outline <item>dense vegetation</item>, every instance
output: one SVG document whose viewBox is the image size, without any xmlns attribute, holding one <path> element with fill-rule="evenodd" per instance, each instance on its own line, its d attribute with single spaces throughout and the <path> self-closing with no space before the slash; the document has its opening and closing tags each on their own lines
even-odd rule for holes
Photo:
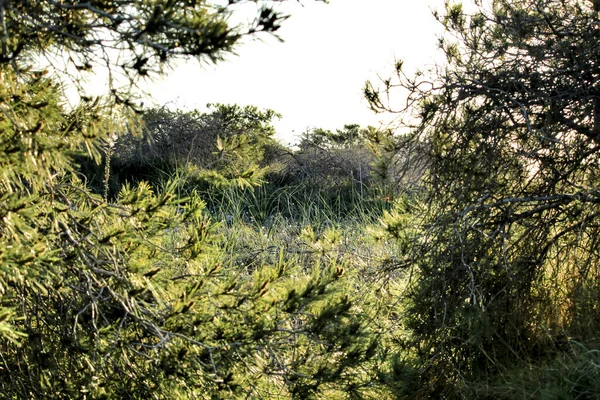
<svg viewBox="0 0 600 400">
<path fill-rule="evenodd" d="M 449 4 L 437 17 L 447 31 L 440 45 L 448 64 L 410 76 L 396 63 L 397 76 L 364 87 L 373 110 L 399 113 L 396 129 L 378 129 L 350 124 L 335 131 L 310 129 L 293 149 L 281 145 L 274 136 L 275 111 L 248 106 L 212 104 L 205 113 L 142 108 L 137 104 L 135 87 L 145 76 L 159 74 L 176 57 L 199 57 L 216 63 L 247 35 L 274 34 L 284 18 L 265 1 L 251 25 L 229 26 L 232 1 L 220 7 L 199 1 L 1 1 L 0 102 L 0 399 L 123 398 L 489 398 L 600 399 L 600 308 L 598 159 L 600 126 L 600 7 L 597 2 L 570 0 L 494 0 L 468 15 L 460 5 Z M 79 84 L 89 71 L 111 70 L 106 97 L 90 98 Z M 67 105 L 64 83 L 39 65 L 60 65 L 81 93 L 76 107 Z M 408 98 L 400 109 L 394 109 L 395 90 Z"/>
</svg>

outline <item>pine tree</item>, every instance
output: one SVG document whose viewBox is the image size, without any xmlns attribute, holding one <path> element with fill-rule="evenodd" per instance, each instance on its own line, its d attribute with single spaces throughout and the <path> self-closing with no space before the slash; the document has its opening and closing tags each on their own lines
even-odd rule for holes
<svg viewBox="0 0 600 400">
<path fill-rule="evenodd" d="M 429 73 L 420 73 L 411 79 L 397 62 L 397 77 L 383 82 L 382 92 L 369 83 L 364 91 L 374 109 L 403 112 L 403 143 L 416 151 L 428 166 L 422 182 L 427 192 L 421 221 L 423 232 L 408 255 L 418 277 L 411 293 L 410 325 L 415 335 L 414 346 L 424 364 L 422 377 L 436 393 L 475 377 L 485 380 L 519 360 L 528 363 L 562 350 L 571 338 L 585 344 L 595 342 L 600 321 L 594 311 L 600 302 L 598 287 L 598 152 L 600 120 L 598 111 L 600 66 L 598 13 L 595 1 L 527 1 L 499 0 L 475 3 L 473 13 L 467 13 L 461 4 L 447 4 L 445 12 L 436 15 L 447 31 L 439 43 L 448 63 Z M 408 90 L 408 109 L 392 110 L 394 104 L 385 103 L 385 93 L 399 86 Z"/>
<path fill-rule="evenodd" d="M 226 263 L 223 240 L 204 211 L 204 203 L 192 190 L 187 197 L 177 197 L 175 180 L 158 190 L 145 183 L 123 186 L 114 200 L 90 189 L 74 161 L 85 154 L 99 162 L 106 148 L 113 146 L 114 134 L 135 129 L 139 109 L 130 89 L 143 75 L 159 73 L 177 57 L 192 56 L 218 61 L 247 35 L 275 32 L 284 18 L 267 5 L 259 9 L 256 21 L 248 26 L 231 27 L 228 22 L 229 6 L 218 6 L 202 1 L 14 1 L 1 1 L 0 98 L 0 391 L 4 398 L 226 398 L 317 397 L 325 390 L 337 393 L 358 391 L 368 374 L 356 372 L 360 363 L 373 357 L 374 342 L 361 322 L 367 318 L 354 310 L 338 265 L 316 263 L 308 268 L 287 265 L 286 260 L 262 266 L 249 275 Z M 56 57 L 77 71 L 70 77 L 77 84 L 84 73 L 105 67 L 122 78 L 111 81 L 107 97 L 87 98 L 82 88 L 81 100 L 74 108 L 66 104 L 65 85 L 39 66 Z"/>
</svg>

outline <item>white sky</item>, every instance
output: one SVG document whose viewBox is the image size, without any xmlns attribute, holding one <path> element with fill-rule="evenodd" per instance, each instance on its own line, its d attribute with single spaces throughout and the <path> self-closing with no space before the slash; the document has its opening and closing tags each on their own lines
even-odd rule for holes
<svg viewBox="0 0 600 400">
<path fill-rule="evenodd" d="M 303 0 L 303 4 L 293 1 L 285 2 L 282 8 L 291 15 L 279 31 L 283 43 L 267 36 L 239 47 L 238 54 L 215 66 L 191 62 L 180 65 L 160 81 L 151 84 L 148 88 L 158 105 L 169 103 L 171 108 L 204 110 L 208 102 L 233 103 L 273 109 L 284 116 L 276 125 L 278 136 L 288 142 L 310 127 L 339 128 L 348 123 L 379 126 L 386 116 L 373 114 L 362 96 L 362 89 L 366 80 L 377 81 L 377 75 L 388 76 L 395 58 L 404 60 L 407 72 L 428 68 L 439 55 L 435 45 L 442 29 L 432 16 L 432 9 L 442 9 L 443 0 L 331 0 L 329 4 Z"/>
</svg>

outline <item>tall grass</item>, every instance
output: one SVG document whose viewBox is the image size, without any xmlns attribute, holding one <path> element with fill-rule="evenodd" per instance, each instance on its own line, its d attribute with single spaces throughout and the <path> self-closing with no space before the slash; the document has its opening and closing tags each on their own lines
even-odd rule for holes
<svg viewBox="0 0 600 400">
<path fill-rule="evenodd" d="M 600 349 L 587 346 L 575 341 L 569 341 L 567 350 L 559 352 L 551 358 L 533 363 L 526 363 L 516 359 L 513 366 L 506 368 L 491 379 L 486 381 L 465 382 L 461 391 L 462 397 L 476 399 L 522 400 L 531 399 L 600 399 Z"/>
<path fill-rule="evenodd" d="M 335 186 L 320 188 L 309 185 L 297 185 L 280 187 L 270 184 L 248 189 L 242 189 L 235 187 L 220 189 L 210 188 L 201 193 L 207 204 L 209 210 L 215 219 L 231 222 L 242 221 L 246 223 L 267 224 L 277 217 L 283 218 L 288 221 L 302 225 L 325 226 L 351 222 L 367 224 L 375 222 L 386 210 L 391 210 L 392 202 L 384 196 L 378 188 L 363 188 L 343 186 Z"/>
<path fill-rule="evenodd" d="M 303 184 L 281 186 L 269 184 L 250 189 L 201 187 L 197 189 L 206 204 L 208 214 L 221 235 L 220 248 L 224 249 L 223 263 L 241 277 L 250 278 L 266 266 L 285 264 L 307 274 L 319 267 L 344 269 L 344 285 L 355 309 L 369 316 L 370 325 L 383 350 L 379 361 L 364 367 L 376 371 L 380 392 L 374 389 L 382 398 L 414 398 L 422 393 L 423 355 L 416 355 L 415 348 L 405 345 L 419 336 L 405 327 L 409 305 L 405 292 L 411 272 L 397 268 L 396 257 L 403 252 L 402 241 L 372 234 L 382 225 L 381 221 L 402 207 L 376 186 L 334 185 L 319 187 Z M 481 370 L 457 382 L 456 387 L 447 393 L 453 398 L 482 399 L 600 399 L 600 343 L 579 342 L 576 338 L 567 337 L 560 347 L 551 340 L 536 359 L 515 359 L 513 364 L 497 365 L 496 370 Z M 180 188 L 181 197 L 190 193 L 189 179 Z M 588 321 L 594 320 L 593 310 L 589 309 Z"/>
</svg>

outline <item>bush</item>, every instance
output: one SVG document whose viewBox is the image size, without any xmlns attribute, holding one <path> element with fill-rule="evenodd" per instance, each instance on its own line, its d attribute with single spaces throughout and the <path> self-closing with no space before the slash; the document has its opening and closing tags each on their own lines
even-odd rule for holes
<svg viewBox="0 0 600 400">
<path fill-rule="evenodd" d="M 250 186 L 261 183 L 266 170 L 260 167 L 266 146 L 272 145 L 274 130 L 270 122 L 279 115 L 271 110 L 261 111 L 252 106 L 242 107 L 235 105 L 209 104 L 209 112 L 203 113 L 196 111 L 186 112 L 161 109 L 148 110 L 144 113 L 142 135 L 137 135 L 130 132 L 120 135 L 113 150 L 111 160 L 111 186 L 118 188 L 125 181 L 138 182 L 144 180 L 150 180 L 156 184 L 174 174 L 191 179 L 189 186 L 200 185 L 204 182 L 216 185 L 224 185 L 237 184 Z"/>
</svg>

